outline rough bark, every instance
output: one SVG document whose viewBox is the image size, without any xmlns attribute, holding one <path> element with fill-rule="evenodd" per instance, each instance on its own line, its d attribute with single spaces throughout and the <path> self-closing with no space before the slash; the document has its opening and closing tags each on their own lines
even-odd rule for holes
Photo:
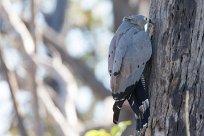
<svg viewBox="0 0 204 136">
<path fill-rule="evenodd" d="M 160 136 L 166 135 L 171 136 L 187 136 L 187 129 L 189 126 L 190 134 L 192 136 L 204 136 L 204 69 L 204 0 L 198 0 L 152 0 L 150 10 L 150 16 L 155 25 L 155 30 L 152 43 L 153 43 L 153 53 L 149 68 L 149 89 L 151 97 L 151 116 L 149 122 L 149 126 L 145 135 Z M 185 101 L 187 97 L 189 92 L 189 101 Z M 189 124 L 185 123 L 189 120 Z"/>
</svg>

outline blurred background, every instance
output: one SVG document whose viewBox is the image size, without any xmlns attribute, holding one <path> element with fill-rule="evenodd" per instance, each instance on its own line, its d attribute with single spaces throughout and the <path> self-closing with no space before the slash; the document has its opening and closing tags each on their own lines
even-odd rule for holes
<svg viewBox="0 0 204 136">
<path fill-rule="evenodd" d="M 148 16 L 149 6 L 150 0 L 1 0 L 0 3 L 0 136 L 77 136 L 84 135 L 88 130 L 99 129 L 109 130 L 113 126 L 112 119 L 113 112 L 112 111 L 113 100 L 111 96 L 109 81 L 110 79 L 107 68 L 107 57 L 109 44 L 113 36 L 123 17 L 132 14 L 140 14 Z M 125 105 L 121 111 L 120 120 L 132 120 L 133 125 L 127 128 L 123 135 L 128 135 L 132 133 L 134 129 L 134 116 L 128 105 L 124 104 Z"/>
</svg>

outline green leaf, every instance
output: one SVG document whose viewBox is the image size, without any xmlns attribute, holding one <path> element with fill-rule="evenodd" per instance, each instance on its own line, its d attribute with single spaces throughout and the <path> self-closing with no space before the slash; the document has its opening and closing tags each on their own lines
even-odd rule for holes
<svg viewBox="0 0 204 136">
<path fill-rule="evenodd" d="M 115 125 L 111 128 L 111 133 L 110 131 L 111 135 L 112 136 L 117 136 L 120 131 L 121 131 L 119 126 Z"/>
<path fill-rule="evenodd" d="M 85 136 L 112 136 L 103 129 L 100 130 L 91 130 L 87 132 L 86 132 Z"/>
<path fill-rule="evenodd" d="M 121 135 L 127 127 L 127 126 L 131 125 L 131 121 L 122 121 L 124 122 L 120 122 L 118 125 L 114 125 L 111 129 L 110 131 L 111 135 L 112 136 L 121 136 Z"/>
<path fill-rule="evenodd" d="M 121 135 L 127 127 L 127 126 L 131 125 L 131 121 L 124 121 L 122 122 L 121 122 L 117 125 L 115 125 L 111 128 L 110 133 L 106 132 L 104 129 L 96 130 L 91 130 L 86 132 L 85 135 L 86 136 L 121 136 Z"/>
</svg>

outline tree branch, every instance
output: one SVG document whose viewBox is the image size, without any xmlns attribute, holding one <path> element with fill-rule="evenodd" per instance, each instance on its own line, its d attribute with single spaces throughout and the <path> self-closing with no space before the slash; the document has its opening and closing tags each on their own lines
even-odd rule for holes
<svg viewBox="0 0 204 136">
<path fill-rule="evenodd" d="M 0 60 L 2 68 L 2 70 L 5 74 L 5 77 L 8 83 L 10 92 L 11 94 L 13 105 L 16 112 L 16 113 L 18 120 L 18 127 L 20 132 L 22 136 L 27 136 L 27 134 L 25 128 L 23 124 L 23 121 L 21 113 L 18 107 L 18 106 L 15 96 L 16 96 L 15 93 L 17 92 L 18 88 L 18 84 L 14 73 L 8 70 L 7 66 L 6 66 L 4 61 L 3 58 L 1 50 L 0 51 Z"/>
<path fill-rule="evenodd" d="M 75 102 L 77 97 L 77 93 L 78 89 L 77 84 L 72 74 L 60 61 L 61 60 L 55 60 L 55 62 L 54 64 L 50 61 L 46 59 L 38 58 L 35 59 L 37 65 L 43 66 L 46 70 L 45 78 L 46 77 L 50 79 L 54 79 L 57 83 L 58 88 L 51 88 L 55 90 L 52 90 L 58 92 L 56 97 L 60 97 L 57 101 L 58 104 L 59 102 L 59 106 L 58 106 L 60 110 L 67 120 L 69 124 L 73 126 L 77 126 L 79 122 L 79 120 L 78 120 L 75 106 Z"/>
<path fill-rule="evenodd" d="M 9 0 L 5 0 L 3 1 L 2 2 L 2 6 L 0 5 L 3 10 L 2 10 L 5 14 L 7 16 L 6 18 L 15 31 L 19 34 L 23 43 L 24 49 L 28 58 L 28 59 L 30 62 L 30 71 L 29 71 L 31 74 L 32 87 L 31 91 L 33 96 L 33 104 L 32 102 L 33 108 L 34 118 L 33 120 L 34 124 L 34 128 L 35 134 L 39 136 L 43 135 L 42 133 L 42 129 L 41 125 L 40 120 L 38 101 L 36 89 L 35 75 L 36 71 L 36 65 L 33 60 L 32 56 L 34 55 L 35 47 L 35 42 L 32 37 L 32 36 L 22 20 L 20 18 L 12 9 L 11 4 Z"/>
<path fill-rule="evenodd" d="M 39 92 L 39 96 L 41 99 L 45 107 L 49 113 L 57 123 L 59 125 L 65 136 L 78 136 L 78 131 L 70 125 L 69 124 L 66 120 L 66 119 L 56 106 L 55 106 L 48 93 L 49 92 L 46 92 L 44 87 L 42 86 L 44 85 L 39 85 L 38 87 Z"/>
<path fill-rule="evenodd" d="M 43 39 L 46 44 L 48 48 L 53 48 L 57 50 L 60 54 L 63 62 L 71 71 L 75 76 L 79 77 L 80 80 L 84 83 L 90 86 L 92 90 L 96 91 L 96 93 L 94 93 L 98 99 L 103 99 L 108 96 L 110 95 L 110 91 L 109 91 L 104 87 L 102 83 L 97 80 L 94 75 L 89 68 L 78 59 L 72 57 L 61 47 L 66 47 L 64 40 L 51 30 L 46 28 L 43 34 Z"/>
<path fill-rule="evenodd" d="M 33 54 L 35 46 L 34 41 L 33 43 L 32 37 L 30 33 L 23 22 L 22 21 L 18 16 L 13 10 L 11 6 L 11 4 L 9 0 L 3 0 L 1 5 L 0 6 L 6 14 L 7 18 L 8 16 L 9 22 L 14 29 L 20 36 L 22 39 L 23 45 L 26 52 L 26 53 L 30 55 Z"/>
</svg>

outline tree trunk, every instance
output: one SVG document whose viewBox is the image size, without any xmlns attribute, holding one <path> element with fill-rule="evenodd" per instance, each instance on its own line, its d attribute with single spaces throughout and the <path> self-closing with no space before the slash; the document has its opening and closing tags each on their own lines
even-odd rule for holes
<svg viewBox="0 0 204 136">
<path fill-rule="evenodd" d="M 189 134 L 192 136 L 204 136 L 204 20 L 204 0 L 152 0 L 150 8 L 150 18 L 152 19 L 155 26 L 155 30 L 152 41 L 153 51 L 152 58 L 147 66 L 149 70 L 149 89 L 151 98 L 151 102 L 150 106 L 151 112 L 148 129 L 146 131 L 146 135 L 159 136 L 167 135 L 170 136 L 188 136 Z"/>
</svg>

